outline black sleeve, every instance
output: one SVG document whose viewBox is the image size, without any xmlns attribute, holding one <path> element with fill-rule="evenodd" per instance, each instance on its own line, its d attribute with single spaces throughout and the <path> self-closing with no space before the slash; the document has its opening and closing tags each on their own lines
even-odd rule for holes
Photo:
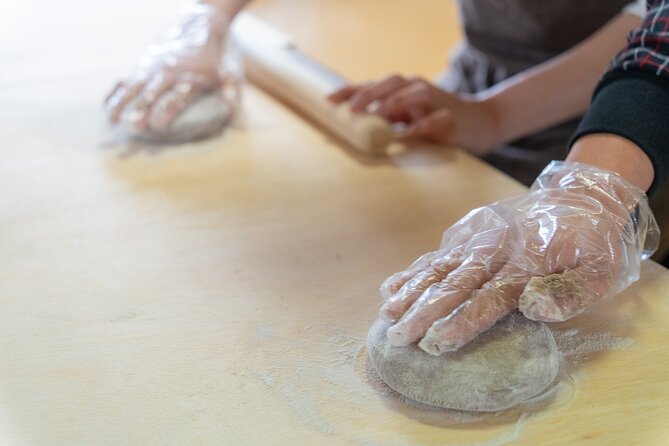
<svg viewBox="0 0 669 446">
<path fill-rule="evenodd" d="M 609 133 L 619 135 L 637 144 L 648 156 L 653 164 L 655 173 L 653 183 L 648 192 L 649 196 L 667 182 L 669 175 L 669 31 L 669 2 L 656 0 L 648 2 L 649 12 L 641 27 L 630 33 L 628 46 L 615 58 L 609 71 L 602 79 L 596 88 L 591 105 L 570 142 L 570 147 L 579 138 L 585 135 L 596 133 Z"/>
</svg>

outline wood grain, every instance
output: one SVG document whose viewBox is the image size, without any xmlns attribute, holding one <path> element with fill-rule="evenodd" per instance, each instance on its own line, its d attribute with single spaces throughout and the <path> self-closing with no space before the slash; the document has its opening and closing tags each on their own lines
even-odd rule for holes
<svg viewBox="0 0 669 446">
<path fill-rule="evenodd" d="M 117 74 L 177 11 L 180 2 L 88 2 L 72 0 L 57 3 L 11 2 L 2 19 L 1 32 L 13 35 L 12 46 L 0 48 L 0 127 L 2 131 L 0 185 L 0 445 L 348 445 L 543 444 L 667 444 L 669 407 L 669 310 L 667 270 L 646 262 L 641 281 L 617 298 L 559 329 L 565 337 L 577 335 L 580 364 L 572 364 L 558 393 L 540 409 L 483 419 L 465 419 L 407 404 L 377 381 L 367 368 L 363 340 L 379 306 L 377 287 L 383 278 L 437 245 L 441 231 L 473 207 L 523 191 L 521 186 L 459 150 L 418 151 L 373 164 L 355 157 L 289 110 L 252 87 L 246 88 L 243 120 L 217 139 L 174 147 L 154 148 L 115 143 L 100 109 L 101 98 Z M 416 71 L 430 75 L 450 43 L 447 26 L 425 33 L 421 23 L 454 23 L 454 17 L 434 18 L 453 5 L 448 2 L 336 2 L 304 1 L 258 2 L 255 10 L 280 26 L 294 16 L 291 28 L 299 43 L 348 76 L 360 79 L 416 63 Z M 341 35 L 329 36 L 315 30 L 330 30 L 345 18 L 346 39 L 361 32 L 356 54 L 374 54 L 346 62 Z M 420 52 L 374 52 L 380 48 L 400 47 L 407 36 L 426 45 Z M 407 17 L 406 29 L 396 35 L 386 31 Z"/>
</svg>

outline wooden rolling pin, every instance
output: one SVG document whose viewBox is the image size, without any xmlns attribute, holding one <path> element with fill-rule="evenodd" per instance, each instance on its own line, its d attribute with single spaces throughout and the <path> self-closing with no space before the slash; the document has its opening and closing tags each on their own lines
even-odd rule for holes
<svg viewBox="0 0 669 446">
<path fill-rule="evenodd" d="M 305 114 L 362 153 L 369 155 L 382 155 L 393 138 L 393 132 L 389 123 L 378 116 L 361 113 L 352 113 L 346 104 L 335 105 L 326 99 L 327 95 L 347 83 L 345 79 L 302 53 L 297 49 L 289 37 L 279 32 L 248 13 L 240 13 L 232 27 L 232 35 L 241 53 L 247 75 L 252 82 Z"/>
</svg>

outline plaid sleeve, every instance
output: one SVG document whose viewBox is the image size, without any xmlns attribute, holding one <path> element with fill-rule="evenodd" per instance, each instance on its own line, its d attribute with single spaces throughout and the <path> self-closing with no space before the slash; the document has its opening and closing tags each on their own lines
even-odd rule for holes
<svg viewBox="0 0 669 446">
<path fill-rule="evenodd" d="M 622 70 L 638 70 L 652 73 L 669 78 L 669 2 L 665 0 L 650 0 L 648 4 L 649 9 L 645 19 L 640 27 L 631 32 L 628 38 L 628 46 L 618 54 L 612 63 L 611 71 Z"/>
<path fill-rule="evenodd" d="M 648 0 L 648 14 L 640 27 L 629 34 L 627 47 L 618 54 L 596 88 L 591 105 L 572 140 L 571 145 L 580 137 L 594 133 L 610 133 L 619 135 L 633 142 L 646 152 L 653 164 L 655 172 L 655 178 L 649 192 L 649 196 L 664 185 L 669 177 L 669 0 Z"/>
</svg>

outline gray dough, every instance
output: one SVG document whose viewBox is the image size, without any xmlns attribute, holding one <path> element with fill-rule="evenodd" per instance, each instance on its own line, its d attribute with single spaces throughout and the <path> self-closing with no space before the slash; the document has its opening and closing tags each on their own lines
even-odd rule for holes
<svg viewBox="0 0 669 446">
<path fill-rule="evenodd" d="M 227 121 L 231 113 L 230 104 L 217 94 L 210 94 L 202 97 L 187 108 L 177 117 L 171 127 L 172 132 L 178 135 L 183 134 L 190 134 L 196 136 L 201 136 L 219 130 Z"/>
<path fill-rule="evenodd" d="M 206 94 L 197 99 L 177 116 L 168 128 L 159 128 L 150 121 L 148 130 L 136 136 L 140 139 L 158 142 L 184 142 L 208 136 L 221 130 L 231 117 L 232 111 L 230 103 L 218 94 Z"/>
<path fill-rule="evenodd" d="M 458 410 L 491 412 L 509 408 L 537 395 L 547 388 L 557 376 L 559 361 L 559 353 L 554 339 L 549 329 L 542 323 L 528 320 L 518 312 L 501 319 L 497 324 L 457 351 L 434 356 L 423 351 L 415 344 L 405 347 L 396 347 L 389 344 L 385 334 L 391 323 L 378 319 L 370 329 L 367 344 L 370 359 L 379 375 L 391 388 L 410 398 L 429 405 Z"/>
</svg>

